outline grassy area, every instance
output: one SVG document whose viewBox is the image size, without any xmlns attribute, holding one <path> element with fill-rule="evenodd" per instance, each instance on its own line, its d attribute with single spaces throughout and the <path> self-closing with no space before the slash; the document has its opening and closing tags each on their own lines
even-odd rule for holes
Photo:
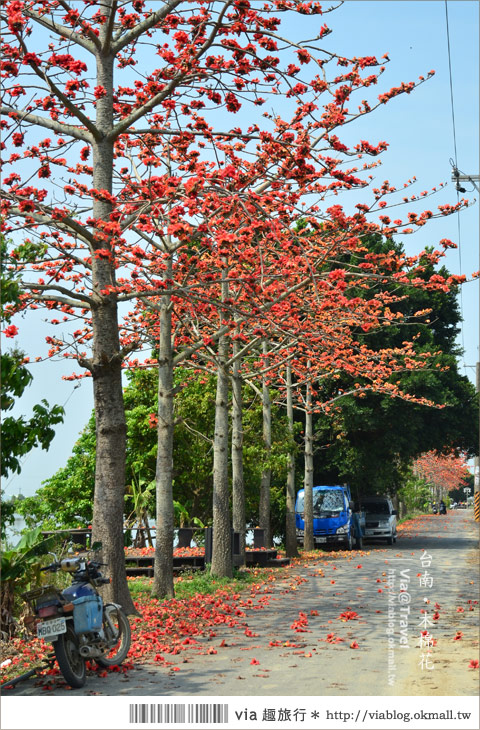
<svg viewBox="0 0 480 730">
<path fill-rule="evenodd" d="M 186 598 L 196 594 L 206 595 L 215 593 L 218 589 L 230 589 L 234 591 L 240 590 L 250 584 L 267 579 L 272 569 L 251 569 L 235 570 L 233 578 L 221 578 L 211 575 L 208 570 L 191 572 L 185 571 L 174 580 L 175 597 L 179 599 Z M 150 597 L 153 579 L 144 577 L 138 577 L 128 581 L 130 591 L 134 600 L 139 600 Z"/>
</svg>

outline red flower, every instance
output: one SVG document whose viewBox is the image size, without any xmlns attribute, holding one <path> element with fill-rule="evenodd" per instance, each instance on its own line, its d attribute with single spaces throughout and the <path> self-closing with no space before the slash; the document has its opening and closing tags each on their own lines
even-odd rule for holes
<svg viewBox="0 0 480 730">
<path fill-rule="evenodd" d="M 479 660 L 474 659 L 476 660 L 470 660 L 469 668 L 477 669 L 479 666 Z"/>
<path fill-rule="evenodd" d="M 297 55 L 299 60 L 301 64 L 307 64 L 311 61 L 311 57 L 309 53 L 306 49 L 301 49 L 297 51 Z"/>
<path fill-rule="evenodd" d="M 8 338 L 12 338 L 18 334 L 18 328 L 14 325 L 10 325 L 2 331 L 4 335 Z"/>
<path fill-rule="evenodd" d="M 235 113 L 242 107 L 236 96 L 231 92 L 230 92 L 225 95 L 225 101 L 227 110 L 231 112 Z"/>
</svg>

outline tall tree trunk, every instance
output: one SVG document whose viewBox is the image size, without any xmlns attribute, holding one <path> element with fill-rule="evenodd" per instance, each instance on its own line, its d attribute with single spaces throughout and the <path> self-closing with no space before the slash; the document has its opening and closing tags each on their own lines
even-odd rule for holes
<svg viewBox="0 0 480 730">
<path fill-rule="evenodd" d="M 243 458 L 243 410 L 242 379 L 240 375 L 241 359 L 234 359 L 240 349 L 240 344 L 235 340 L 233 346 L 233 352 L 234 358 L 232 376 L 232 482 L 233 528 L 240 536 L 240 553 L 239 564 L 245 565 L 246 559 L 245 555 L 246 527 Z"/>
<path fill-rule="evenodd" d="M 160 309 L 160 325 L 158 367 L 158 415 L 157 438 L 156 483 L 156 537 L 154 574 L 152 594 L 161 598 L 174 596 L 173 567 L 174 516 L 172 483 L 173 475 L 173 441 L 174 419 L 173 381 L 172 322 L 171 297 L 166 295 L 161 298 Z M 172 263 L 170 256 L 164 274 L 164 280 L 171 279 Z"/>
<path fill-rule="evenodd" d="M 296 534 L 295 511 L 295 455 L 292 449 L 289 455 L 288 466 L 286 492 L 286 556 L 292 558 L 298 555 Z M 287 365 L 286 375 L 287 395 L 287 415 L 289 435 L 293 446 L 294 432 L 293 407 L 292 390 L 292 377 L 290 365 Z"/>
<path fill-rule="evenodd" d="M 228 339 L 223 335 L 218 342 L 218 360 L 215 417 L 213 478 L 213 540 L 211 573 L 220 577 L 232 577 L 233 571 L 231 541 L 231 527 L 229 501 L 228 457 L 228 405 L 229 379 L 227 367 Z M 222 277 L 222 302 L 228 298 L 227 270 L 225 267 Z M 222 311 L 221 324 L 224 324 L 224 315 Z"/>
<path fill-rule="evenodd" d="M 306 412 L 305 435 L 305 464 L 304 487 L 304 524 L 305 528 L 304 535 L 304 549 L 310 551 L 314 549 L 313 525 L 313 422 L 311 385 L 307 382 L 306 391 Z M 310 371 L 310 362 L 307 367 Z"/>
<path fill-rule="evenodd" d="M 115 296 L 102 293 L 110 286 L 116 286 L 115 268 L 111 260 L 102 256 L 97 257 L 93 250 L 92 261 L 92 281 L 93 285 L 92 312 L 93 343 L 92 348 L 92 369 L 96 431 L 96 455 L 95 488 L 93 515 L 93 540 L 102 542 L 102 559 L 108 566 L 107 570 L 112 582 L 102 590 L 104 600 L 118 602 L 127 613 L 134 613 L 135 609 L 127 585 L 124 554 L 123 523 L 125 482 L 126 426 L 123 397 L 120 346 L 118 330 L 118 314 Z M 97 54 L 97 85 L 105 87 L 106 95 L 96 102 L 96 125 L 102 136 L 93 143 L 93 187 L 98 190 L 105 190 L 112 194 L 113 158 L 113 142 L 105 138 L 113 126 L 113 79 L 114 57 L 110 54 L 104 55 L 100 50 Z M 93 205 L 93 218 L 109 222 L 112 209 L 110 201 L 95 199 Z M 94 249 L 112 248 L 112 243 L 99 236 Z"/>
<path fill-rule="evenodd" d="M 259 526 L 265 530 L 265 546 L 270 547 L 272 542 L 270 518 L 270 498 L 271 476 L 271 467 L 267 464 L 262 471 L 260 489 L 259 512 Z M 263 441 L 265 456 L 264 458 L 269 461 L 271 456 L 272 435 L 271 424 L 271 399 L 265 374 L 262 379 L 262 403 L 263 425 Z M 262 346 L 263 355 L 266 355 L 268 350 L 267 342 L 263 339 Z"/>
</svg>

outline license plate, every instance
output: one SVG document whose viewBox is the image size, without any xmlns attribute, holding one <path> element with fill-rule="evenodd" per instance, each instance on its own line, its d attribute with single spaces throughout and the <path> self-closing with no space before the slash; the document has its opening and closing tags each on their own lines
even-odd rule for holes
<svg viewBox="0 0 480 730">
<path fill-rule="evenodd" d="M 318 537 L 314 539 L 316 540 L 315 541 L 319 543 L 326 543 L 327 539 L 326 537 Z"/>
<path fill-rule="evenodd" d="M 40 623 L 37 626 L 37 634 L 38 638 L 47 639 L 52 637 L 66 632 L 66 619 L 62 617 Z"/>
</svg>

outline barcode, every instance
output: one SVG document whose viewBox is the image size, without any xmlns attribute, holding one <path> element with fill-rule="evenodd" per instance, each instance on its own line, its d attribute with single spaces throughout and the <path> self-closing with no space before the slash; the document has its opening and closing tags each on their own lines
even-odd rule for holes
<svg viewBox="0 0 480 730">
<path fill-rule="evenodd" d="M 178 723 L 208 723 L 212 724 L 219 723 L 228 723 L 228 704 L 222 704 L 149 704 L 144 703 L 140 704 L 130 704 L 129 719 L 130 724 L 151 723 L 161 723 L 165 724 Z"/>
</svg>

